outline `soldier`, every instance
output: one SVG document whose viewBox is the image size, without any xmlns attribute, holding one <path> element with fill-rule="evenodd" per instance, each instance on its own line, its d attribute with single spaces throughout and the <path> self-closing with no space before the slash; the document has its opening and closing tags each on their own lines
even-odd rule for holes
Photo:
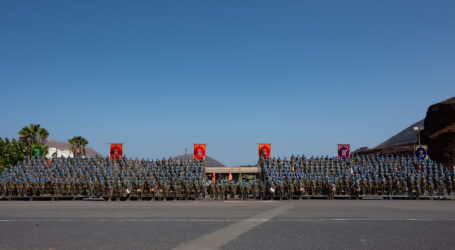
<svg viewBox="0 0 455 250">
<path fill-rule="evenodd" d="M 285 194 L 285 187 L 284 178 L 283 178 L 279 180 L 277 186 L 279 187 L 278 191 L 279 189 L 279 199 L 282 200 L 284 198 Z"/>
<path fill-rule="evenodd" d="M 181 187 L 178 182 L 173 179 L 171 181 L 172 190 L 171 188 L 172 191 L 171 191 L 174 195 L 174 199 L 176 200 L 183 197 L 181 195 L 182 193 L 180 189 L 182 189 L 179 187 Z M 183 190 L 183 187 L 182 188 Z"/>
<path fill-rule="evenodd" d="M 114 189 L 112 183 L 109 181 L 107 184 L 107 193 L 108 201 L 112 201 L 112 199 L 114 195 Z"/>
<path fill-rule="evenodd" d="M 168 196 L 169 187 L 169 183 L 165 180 L 164 179 L 163 184 L 161 190 L 162 190 L 161 195 L 161 199 L 164 201 L 166 201 Z"/>
<path fill-rule="evenodd" d="M 290 179 L 290 180 L 288 179 L 286 183 L 287 184 L 288 196 L 288 200 L 291 200 L 293 198 L 295 185 L 295 179 Z"/>
<path fill-rule="evenodd" d="M 90 198 L 93 198 L 95 195 L 95 184 L 90 177 L 89 182 L 89 190 L 88 194 Z M 63 187 L 63 185 L 65 184 L 61 183 L 60 182 L 62 189 Z M 60 190 L 62 190 L 61 188 Z"/>
<path fill-rule="evenodd" d="M 188 181 L 189 180 L 185 180 L 184 182 L 183 180 L 184 190 L 185 200 L 188 200 L 190 195 L 190 185 Z"/>
<path fill-rule="evenodd" d="M 259 199 L 260 195 L 259 180 L 256 179 L 253 183 L 252 186 L 252 191 L 253 199 L 255 200 Z"/>
<path fill-rule="evenodd" d="M 205 199 L 206 193 L 206 184 L 204 180 L 199 180 L 198 183 L 198 198 L 200 198 Z"/>
<path fill-rule="evenodd" d="M 215 183 L 216 182 L 211 181 L 210 184 L 210 197 L 211 199 L 215 199 L 216 188 Z"/>
<path fill-rule="evenodd" d="M 222 200 L 226 200 L 227 199 L 226 186 L 227 186 L 226 181 L 222 181 L 219 185 L 220 193 L 220 197 L 218 197 Z"/>
<path fill-rule="evenodd" d="M 247 200 L 248 196 L 248 183 L 244 181 L 242 181 L 241 186 L 242 199 Z"/>
<path fill-rule="evenodd" d="M 260 195 L 260 200 L 264 200 L 266 197 L 266 186 L 263 181 L 259 181 L 259 185 L 258 183 Z"/>
<path fill-rule="evenodd" d="M 231 181 L 230 184 L 230 191 L 229 189 L 230 195 L 230 199 L 232 200 L 234 199 L 237 192 L 237 183 L 235 181 Z"/>
<path fill-rule="evenodd" d="M 332 183 L 330 186 L 329 199 L 333 200 L 335 197 L 336 190 L 336 186 L 335 183 Z"/>
</svg>

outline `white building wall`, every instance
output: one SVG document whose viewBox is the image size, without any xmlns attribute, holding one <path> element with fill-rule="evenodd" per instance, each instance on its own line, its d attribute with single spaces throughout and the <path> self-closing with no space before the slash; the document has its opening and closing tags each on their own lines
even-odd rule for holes
<svg viewBox="0 0 455 250">
<path fill-rule="evenodd" d="M 58 150 L 57 148 L 53 147 L 49 147 L 48 150 L 48 154 L 45 156 L 48 158 L 52 158 L 52 157 L 56 152 L 57 156 L 58 157 L 73 157 L 74 155 L 72 151 L 68 150 Z"/>
</svg>

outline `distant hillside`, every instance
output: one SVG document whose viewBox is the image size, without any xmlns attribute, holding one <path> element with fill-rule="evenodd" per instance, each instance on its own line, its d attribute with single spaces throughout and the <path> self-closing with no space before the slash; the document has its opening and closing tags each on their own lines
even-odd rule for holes
<svg viewBox="0 0 455 250">
<path fill-rule="evenodd" d="M 207 167 L 225 167 L 225 165 L 218 161 L 208 156 L 206 156 L 206 161 Z M 190 159 L 192 158 L 192 154 L 187 154 L 185 155 L 180 155 L 173 158 L 175 159 Z"/>
<path fill-rule="evenodd" d="M 373 148 L 371 148 L 363 147 L 354 151 L 352 154 L 367 155 L 374 155 L 378 154 L 380 155 L 384 154 L 407 155 L 413 154 L 414 148 L 415 143 L 410 143 L 412 144 L 407 144 L 394 146 L 378 148 L 379 147 Z"/>
<path fill-rule="evenodd" d="M 419 126 L 419 127 L 424 125 L 424 121 L 423 119 L 411 125 L 397 134 L 393 136 L 376 147 L 376 149 L 379 149 L 389 147 L 404 145 L 411 144 L 416 144 L 417 142 L 417 131 L 412 130 L 414 127 Z"/>
<path fill-rule="evenodd" d="M 372 148 L 363 147 L 354 151 L 353 154 L 362 154 L 366 155 L 373 154 L 413 154 L 414 149 L 414 145 L 417 144 L 417 132 L 413 128 L 417 126 L 424 126 L 424 119 L 411 125 L 385 141 L 377 146 Z"/>
<path fill-rule="evenodd" d="M 417 138 L 417 132 L 413 128 L 417 126 L 423 126 L 424 120 L 417 121 L 419 122 L 414 123 L 390 138 L 373 148 L 363 147 L 354 151 L 353 154 L 362 154 L 366 155 L 373 154 L 413 154 L 414 149 L 414 145 L 417 144 L 418 139 Z"/>
<path fill-rule="evenodd" d="M 71 151 L 71 146 L 69 143 L 57 141 L 49 140 L 47 140 L 45 144 L 47 145 L 45 146 L 56 148 L 59 150 L 64 151 Z M 101 155 L 93 149 L 88 147 L 86 147 L 86 155 L 90 157 L 93 157 L 97 155 Z"/>
<path fill-rule="evenodd" d="M 455 96 L 442 102 L 431 105 L 427 111 L 425 119 L 413 124 L 374 148 L 363 147 L 354 151 L 353 154 L 365 155 L 378 154 L 413 154 L 415 145 L 417 144 L 417 133 L 412 128 L 416 126 L 424 126 L 424 129 L 421 133 L 421 143 L 428 146 L 428 154 L 432 159 L 451 167 L 455 165 Z"/>
</svg>

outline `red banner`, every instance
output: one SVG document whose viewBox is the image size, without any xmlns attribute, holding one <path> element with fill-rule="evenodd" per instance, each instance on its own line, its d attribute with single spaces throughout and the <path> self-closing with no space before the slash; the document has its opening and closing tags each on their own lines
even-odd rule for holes
<svg viewBox="0 0 455 250">
<path fill-rule="evenodd" d="M 123 156 L 123 144 L 110 144 L 110 157 L 111 159 L 115 159 L 122 158 Z"/>
<path fill-rule="evenodd" d="M 193 152 L 193 159 L 201 160 L 205 158 L 206 156 L 206 144 L 194 144 L 193 147 L 194 147 Z"/>
<path fill-rule="evenodd" d="M 267 143 L 259 143 L 258 146 L 259 154 L 259 158 L 263 157 L 261 158 L 267 159 L 271 157 L 271 144 Z"/>
</svg>

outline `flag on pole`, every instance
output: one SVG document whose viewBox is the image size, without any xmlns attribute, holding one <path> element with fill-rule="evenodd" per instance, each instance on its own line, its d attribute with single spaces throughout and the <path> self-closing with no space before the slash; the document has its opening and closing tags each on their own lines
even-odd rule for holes
<svg viewBox="0 0 455 250">
<path fill-rule="evenodd" d="M 111 143 L 110 146 L 110 157 L 111 159 L 115 159 L 122 158 L 123 156 L 123 144 L 121 143 Z"/>
<path fill-rule="evenodd" d="M 193 147 L 193 159 L 201 160 L 205 158 L 206 156 L 206 144 L 194 144 Z"/>
<path fill-rule="evenodd" d="M 46 146 L 42 144 L 33 144 L 32 147 L 32 153 L 31 151 L 32 156 L 38 157 L 39 156 L 44 156 L 46 153 Z"/>
<path fill-rule="evenodd" d="M 270 158 L 271 154 L 271 144 L 269 143 L 260 143 L 258 144 L 259 158 L 263 158 L 266 159 Z"/>
<path fill-rule="evenodd" d="M 414 149 L 415 156 L 421 160 L 426 160 L 428 158 L 428 154 L 427 153 L 428 149 L 427 145 L 416 145 L 415 144 Z"/>
<path fill-rule="evenodd" d="M 338 151 L 338 158 L 345 160 L 350 158 L 350 144 L 339 144 L 337 145 Z"/>
</svg>

